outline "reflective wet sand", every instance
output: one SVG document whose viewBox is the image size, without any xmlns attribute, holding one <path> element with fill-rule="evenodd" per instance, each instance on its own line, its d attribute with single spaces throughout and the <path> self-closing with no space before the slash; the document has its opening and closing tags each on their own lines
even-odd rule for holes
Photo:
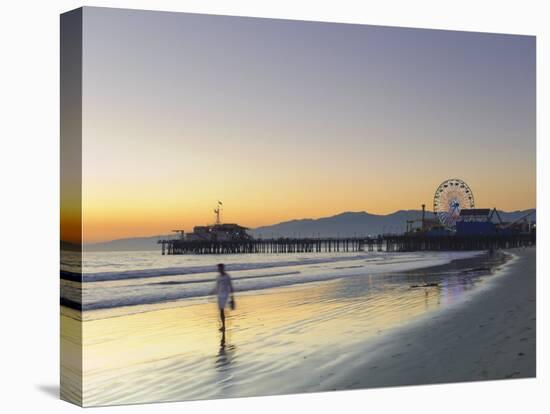
<svg viewBox="0 0 550 414">
<path fill-rule="evenodd" d="M 360 354 L 367 344 L 400 327 L 463 301 L 492 275 L 484 257 L 463 260 L 450 266 L 392 274 L 354 276 L 322 282 L 244 293 L 237 296 L 237 309 L 230 313 L 226 334 L 220 333 L 215 302 L 204 299 L 180 302 L 164 309 L 145 308 L 124 316 L 109 315 L 109 311 L 89 312 L 82 323 L 84 364 L 83 405 L 103 405 L 277 394 L 295 392 L 320 391 L 342 368 L 341 364 Z M 71 329 L 77 329 L 78 324 L 69 322 L 61 340 L 70 348 Z M 64 308 L 62 317 L 70 319 L 74 312 Z"/>
</svg>

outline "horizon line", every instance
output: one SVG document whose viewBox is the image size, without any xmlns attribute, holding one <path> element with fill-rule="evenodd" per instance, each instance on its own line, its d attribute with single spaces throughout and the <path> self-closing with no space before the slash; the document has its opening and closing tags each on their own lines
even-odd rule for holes
<svg viewBox="0 0 550 414">
<path fill-rule="evenodd" d="M 401 212 L 415 211 L 420 212 L 423 210 L 415 209 L 401 209 L 385 214 L 370 213 L 365 210 L 353 211 L 349 210 L 327 216 L 311 217 L 305 217 L 287 220 L 248 228 L 250 230 L 255 230 L 263 227 L 267 227 L 296 221 L 311 220 L 320 220 L 324 219 L 352 213 L 352 214 L 365 213 L 374 216 L 385 217 Z M 86 244 L 90 245 L 106 243 L 131 239 L 160 237 L 168 235 L 172 231 L 168 231 L 164 234 L 158 234 L 129 236 L 112 239 L 108 239 L 90 242 L 81 242 L 82 246 Z M 504 213 L 512 213 L 532 210 L 536 210 L 536 206 L 531 208 L 511 210 L 509 211 L 496 209 L 498 211 Z M 79 245 L 76 243 L 60 239 L 60 243 L 66 243 L 74 245 Z M 426 210 L 426 213 L 434 213 L 433 210 Z M 206 224 L 210 226 L 215 224 Z M 226 224 L 234 224 L 232 223 L 223 223 Z"/>
</svg>

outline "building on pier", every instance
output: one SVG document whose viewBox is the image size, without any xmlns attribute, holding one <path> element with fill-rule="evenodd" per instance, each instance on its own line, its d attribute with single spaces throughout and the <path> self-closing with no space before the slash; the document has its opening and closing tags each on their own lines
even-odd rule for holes
<svg viewBox="0 0 550 414">
<path fill-rule="evenodd" d="M 497 226 L 492 220 L 493 215 L 498 213 L 495 209 L 491 210 L 487 208 L 475 208 L 471 209 L 464 209 L 460 211 L 459 219 L 456 223 L 456 233 L 459 235 L 493 235 L 497 233 Z"/>
<path fill-rule="evenodd" d="M 221 215 L 223 203 L 219 200 L 215 209 L 214 208 L 215 218 L 215 225 L 195 226 L 193 232 L 185 234 L 181 233 L 180 241 L 195 242 L 240 242 L 253 240 L 252 238 L 247 232 L 248 228 L 239 225 L 234 223 L 221 223 Z"/>
<path fill-rule="evenodd" d="M 465 209 L 461 210 L 459 219 L 456 223 L 456 235 L 479 235 L 488 236 L 498 234 L 529 234 L 535 229 L 529 220 L 529 218 L 535 211 L 530 212 L 516 220 L 512 222 L 504 222 L 496 208 L 491 209 L 485 208 L 478 208 L 474 209 Z"/>
<path fill-rule="evenodd" d="M 248 228 L 232 223 L 227 223 L 223 224 L 218 224 L 203 226 L 195 226 L 193 232 L 185 234 L 185 240 L 190 241 L 242 241 L 251 240 L 252 238 L 247 232 Z"/>
</svg>

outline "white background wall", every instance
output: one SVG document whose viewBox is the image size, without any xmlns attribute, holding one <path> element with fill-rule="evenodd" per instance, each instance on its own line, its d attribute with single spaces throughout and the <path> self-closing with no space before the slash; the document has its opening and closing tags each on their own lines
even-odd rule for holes
<svg viewBox="0 0 550 414">
<path fill-rule="evenodd" d="M 549 283 L 543 280 L 549 261 L 541 253 L 548 252 L 548 188 L 548 171 L 543 161 L 549 162 L 548 137 L 550 53 L 549 12 L 545 10 L 545 1 L 470 1 L 412 0 L 376 2 L 339 0 L 327 1 L 272 0 L 256 1 L 235 0 L 171 1 L 166 0 L 102 1 L 8 1 L 3 2 L 0 11 L 0 245 L 0 348 L 1 407 L 3 412 L 73 412 L 79 409 L 57 399 L 58 367 L 58 264 L 59 152 L 58 109 L 59 67 L 58 63 L 59 13 L 84 5 L 137 8 L 387 25 L 527 34 L 537 34 L 538 70 L 538 271 L 538 379 L 386 389 L 289 396 L 103 408 L 93 412 L 184 412 L 195 413 L 237 411 L 242 413 L 319 412 L 391 412 L 395 411 L 461 413 L 466 411 L 507 413 L 542 412 L 542 404 L 549 402 L 548 357 L 541 351 L 548 350 L 548 329 L 543 330 L 543 323 L 548 320 Z"/>
</svg>

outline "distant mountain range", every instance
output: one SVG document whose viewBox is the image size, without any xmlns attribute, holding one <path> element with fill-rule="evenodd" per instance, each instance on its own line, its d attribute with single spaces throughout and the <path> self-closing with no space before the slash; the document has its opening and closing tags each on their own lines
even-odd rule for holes
<svg viewBox="0 0 550 414">
<path fill-rule="evenodd" d="M 332 237 L 373 236 L 384 233 L 401 233 L 405 231 L 407 220 L 421 220 L 422 211 L 418 210 L 401 210 L 387 215 L 378 215 L 365 212 L 346 212 L 333 216 L 316 219 L 308 218 L 288 221 L 268 226 L 264 226 L 249 230 L 249 234 L 256 238 L 287 237 L 310 237 L 315 236 Z M 119 239 L 101 243 L 87 244 L 85 250 L 90 251 L 141 251 L 158 249 L 157 240 L 175 238 L 174 234 L 154 236 Z M 514 222 L 535 209 L 507 212 L 498 211 L 504 222 Z M 426 211 L 426 219 L 434 217 L 432 212 Z M 531 221 L 536 221 L 536 213 L 530 216 Z"/>
<path fill-rule="evenodd" d="M 387 215 L 377 215 L 364 212 L 345 212 L 334 216 L 316 219 L 305 219 L 288 221 L 273 225 L 260 227 L 250 231 L 253 236 L 265 238 L 272 237 L 306 237 L 319 236 L 330 237 L 374 236 L 385 233 L 403 233 L 406 229 L 406 221 L 411 220 L 420 220 L 422 215 L 421 210 L 400 210 Z M 509 212 L 499 212 L 503 221 L 510 222 L 520 218 L 532 210 Z M 426 219 L 435 217 L 433 212 L 426 211 Z M 418 221 L 415 226 L 420 226 Z"/>
</svg>

